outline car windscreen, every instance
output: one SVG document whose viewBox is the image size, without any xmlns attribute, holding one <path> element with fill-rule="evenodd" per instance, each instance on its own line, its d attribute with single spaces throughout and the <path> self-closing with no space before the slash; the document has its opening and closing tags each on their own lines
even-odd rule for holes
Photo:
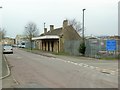
<svg viewBox="0 0 120 90">
<path fill-rule="evenodd" d="M 4 49 L 12 49 L 12 46 L 4 46 Z"/>
</svg>

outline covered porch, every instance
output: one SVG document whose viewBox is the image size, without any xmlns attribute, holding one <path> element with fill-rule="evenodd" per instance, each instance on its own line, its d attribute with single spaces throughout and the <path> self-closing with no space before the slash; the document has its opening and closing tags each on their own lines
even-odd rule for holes
<svg viewBox="0 0 120 90">
<path fill-rule="evenodd" d="M 59 51 L 59 36 L 53 35 L 55 36 L 51 35 L 45 35 L 47 36 L 43 36 L 32 38 L 32 40 L 34 40 L 38 48 L 39 49 L 45 51 L 51 52 L 55 52 L 58 53 Z"/>
</svg>

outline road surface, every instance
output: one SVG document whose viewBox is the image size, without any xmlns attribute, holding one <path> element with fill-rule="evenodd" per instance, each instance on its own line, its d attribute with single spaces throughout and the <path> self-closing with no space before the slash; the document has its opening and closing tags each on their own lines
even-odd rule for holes
<svg viewBox="0 0 120 90">
<path fill-rule="evenodd" d="M 35 54 L 21 50 L 17 49 L 14 49 L 14 54 L 6 54 L 7 59 L 10 65 L 11 69 L 12 76 L 14 80 L 16 83 L 16 85 L 11 87 L 22 87 L 42 88 L 118 88 L 118 75 L 116 74 L 111 74 L 103 72 L 103 74 L 100 70 L 96 70 L 89 67 L 87 65 L 83 67 L 81 64 L 77 63 L 71 63 L 68 61 L 64 60 L 64 58 L 60 58 L 48 57 L 40 55 Z M 82 63 L 83 65 L 83 60 Z M 3 84 L 5 84 L 4 82 Z"/>
</svg>

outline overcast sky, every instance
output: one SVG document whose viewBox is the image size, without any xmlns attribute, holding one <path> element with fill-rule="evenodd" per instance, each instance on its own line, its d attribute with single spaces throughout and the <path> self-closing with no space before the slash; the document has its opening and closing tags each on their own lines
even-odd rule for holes
<svg viewBox="0 0 120 90">
<path fill-rule="evenodd" d="M 4 8 L 0 9 L 0 16 L 1 14 L 0 21 L 0 26 L 4 28 L 7 32 L 7 36 L 11 37 L 15 37 L 18 34 L 23 34 L 25 25 L 29 22 L 33 22 L 36 23 L 40 33 L 44 32 L 43 31 L 44 24 L 42 23 L 46 22 L 46 26 L 48 29 L 49 31 L 49 25 L 51 24 L 55 25 L 55 28 L 61 27 L 64 19 L 69 18 L 67 19 L 72 19 L 74 18 L 82 23 L 82 9 L 85 8 L 86 8 L 85 13 L 85 35 L 92 35 L 90 34 L 97 35 L 117 35 L 118 33 L 118 1 L 120 0 L 1 0 L 2 2 L 0 5 L 1 6 Z"/>
</svg>

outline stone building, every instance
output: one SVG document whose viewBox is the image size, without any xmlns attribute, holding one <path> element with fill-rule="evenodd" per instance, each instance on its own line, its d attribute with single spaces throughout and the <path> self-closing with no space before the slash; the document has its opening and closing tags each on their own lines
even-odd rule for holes
<svg viewBox="0 0 120 90">
<path fill-rule="evenodd" d="M 16 35 L 15 40 L 16 45 L 22 44 L 20 43 L 23 41 L 25 41 L 25 36 L 23 35 Z"/>
<path fill-rule="evenodd" d="M 2 44 L 7 44 L 14 45 L 15 43 L 15 39 L 7 37 L 6 36 L 3 40 L 2 38 Z"/>
<path fill-rule="evenodd" d="M 50 29 L 48 32 L 46 27 L 45 29 L 44 27 L 44 33 L 42 34 L 38 37 L 31 38 L 33 39 L 31 40 L 35 41 L 36 45 L 37 48 L 44 51 L 56 52 L 56 53 L 60 52 L 64 52 L 65 51 L 64 44 L 66 41 L 71 41 L 69 40 L 73 41 L 76 40 L 80 40 L 81 38 L 74 28 L 70 25 L 68 25 L 68 20 L 64 20 L 63 23 L 62 27 L 58 28 L 56 28 L 55 30 L 54 25 L 50 25 Z"/>
</svg>

